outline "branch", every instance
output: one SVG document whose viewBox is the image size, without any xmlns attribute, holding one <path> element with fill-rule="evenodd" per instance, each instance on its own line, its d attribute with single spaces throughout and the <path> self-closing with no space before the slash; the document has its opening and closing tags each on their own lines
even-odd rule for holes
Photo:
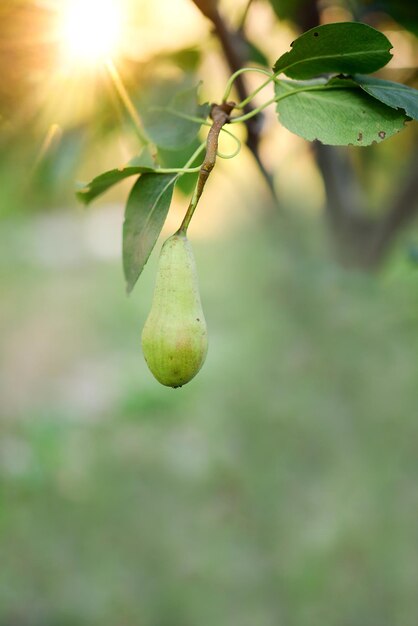
<svg viewBox="0 0 418 626">
<path fill-rule="evenodd" d="M 369 268 L 376 267 L 382 260 L 397 233 L 418 213 L 418 173 L 414 165 L 418 160 L 418 149 L 411 159 L 412 164 L 410 173 L 384 216 L 377 220 L 372 219 L 365 214 L 365 199 L 346 150 L 317 144 L 312 147 L 323 178 L 327 197 L 327 215 L 340 247 L 339 251 L 345 261 Z M 230 30 L 219 11 L 217 0 L 192 0 L 203 15 L 212 22 L 215 34 L 219 40 L 226 60 L 232 73 L 245 66 L 247 42 L 241 28 L 237 31 Z M 262 114 L 246 120 L 247 134 L 247 145 L 252 153 L 276 203 L 277 198 L 270 173 L 265 168 L 260 158 L 259 147 L 262 124 Z M 319 11 L 317 1 L 303 3 L 295 18 L 303 32 L 319 23 Z M 244 100 L 249 95 L 243 76 L 236 77 L 235 86 L 240 99 Z M 250 105 L 243 110 L 247 113 L 253 110 Z"/>
<path fill-rule="evenodd" d="M 238 31 L 230 31 L 218 9 L 216 0 L 192 0 L 199 9 L 212 23 L 214 27 L 214 31 L 221 45 L 225 57 L 232 74 L 246 65 L 246 55 L 247 43 L 241 29 Z M 263 164 L 259 151 L 260 138 L 263 122 L 263 114 L 258 114 L 245 122 L 247 130 L 247 139 L 246 144 L 253 155 L 260 171 L 268 187 L 275 204 L 277 205 L 278 201 L 272 177 Z M 234 84 L 240 100 L 245 100 L 249 94 L 242 75 L 239 75 Z M 253 109 L 249 104 L 244 108 L 244 112 L 251 112 Z"/>
<path fill-rule="evenodd" d="M 194 194 L 191 200 L 185 216 L 181 225 L 179 231 L 186 232 L 190 222 L 203 191 L 208 178 L 215 165 L 217 155 L 219 136 L 223 126 L 229 121 L 229 117 L 231 112 L 236 105 L 232 102 L 212 105 L 210 116 L 213 121 L 207 137 L 206 152 L 205 157 L 199 171 L 199 175 Z"/>
</svg>

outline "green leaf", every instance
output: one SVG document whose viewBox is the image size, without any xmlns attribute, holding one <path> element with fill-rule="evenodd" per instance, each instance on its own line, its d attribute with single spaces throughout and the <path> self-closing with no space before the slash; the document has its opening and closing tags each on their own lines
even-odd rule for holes
<svg viewBox="0 0 418 626">
<path fill-rule="evenodd" d="M 418 35 L 418 4 L 409 0 L 380 0 L 379 5 L 379 9 L 393 18 L 399 24 L 416 35 Z M 373 5 L 370 5 L 369 10 L 373 11 Z"/>
<path fill-rule="evenodd" d="M 248 61 L 251 61 L 263 67 L 269 67 L 269 62 L 266 56 L 262 50 L 252 42 L 247 40 L 245 43 L 247 47 L 247 52 L 246 56 Z"/>
<path fill-rule="evenodd" d="M 151 157 L 147 149 L 144 149 L 139 155 L 135 157 L 126 165 L 122 167 L 108 171 L 96 177 L 89 183 L 78 183 L 79 188 L 75 195 L 83 204 L 87 205 L 114 185 L 131 176 L 156 171 Z"/>
<path fill-rule="evenodd" d="M 390 107 L 397 109 L 403 109 L 409 117 L 418 120 L 418 90 L 400 83 L 380 79 L 361 75 L 355 74 L 353 78 L 360 86 L 367 93 Z"/>
<path fill-rule="evenodd" d="M 206 119 L 209 114 L 210 108 L 208 104 L 199 105 L 197 95 L 199 85 L 177 93 L 165 104 L 161 107 L 161 103 L 166 103 L 168 98 L 164 94 L 164 89 L 157 90 L 157 98 L 155 104 L 141 107 L 141 115 L 147 135 L 154 144 L 166 150 L 178 150 L 190 144 L 196 138 L 202 123 L 186 119 L 181 116 L 188 116 Z"/>
<path fill-rule="evenodd" d="M 157 51 L 155 55 L 149 58 L 145 64 L 149 67 L 160 66 L 168 66 L 168 68 L 164 67 L 164 71 L 172 71 L 174 67 L 177 72 L 180 70 L 190 75 L 197 71 L 197 70 L 202 58 L 202 50 L 198 47 L 193 46 L 173 51 L 165 51 L 163 50 Z"/>
<path fill-rule="evenodd" d="M 350 22 L 337 23 L 319 26 L 306 32 L 292 43 L 292 50 L 284 54 L 279 58 L 274 66 L 274 73 L 284 73 L 291 78 L 300 79 L 308 79 L 324 73 L 340 73 L 351 74 L 359 72 L 368 74 L 375 71 L 388 63 L 392 56 L 389 51 L 393 46 L 384 34 L 365 24 Z"/>
<path fill-rule="evenodd" d="M 133 187 L 128 199 L 125 212 L 125 219 L 123 227 L 123 264 L 128 294 L 131 292 L 141 273 L 157 240 L 167 215 L 173 192 L 173 184 L 177 178 L 176 174 L 151 174 L 142 175 Z"/>
<path fill-rule="evenodd" d="M 192 72 L 196 70 L 201 60 L 202 53 L 198 46 L 194 48 L 188 48 L 177 51 L 169 54 L 168 58 L 176 67 L 181 69 L 187 72 Z"/>
<path fill-rule="evenodd" d="M 389 137 L 402 130 L 408 118 L 404 113 L 389 107 L 368 95 L 352 81 L 335 79 L 327 84 L 324 78 L 310 81 L 281 81 L 275 86 L 276 95 L 284 98 L 277 103 L 277 112 L 281 123 L 290 131 L 310 141 L 318 140 L 325 144 L 336 145 L 352 145 L 366 146 Z M 302 88 L 317 89 L 310 91 L 297 91 Z"/>
<path fill-rule="evenodd" d="M 270 3 L 277 16 L 282 20 L 291 20 L 299 24 L 303 18 L 301 16 L 312 11 L 312 0 L 270 0 Z"/>
<path fill-rule="evenodd" d="M 182 168 L 199 146 L 199 142 L 196 138 L 191 145 L 177 151 L 170 151 L 162 149 L 158 149 L 158 159 L 162 167 L 167 168 Z M 198 177 L 198 173 L 191 174 L 186 174 L 179 177 L 175 187 L 180 190 L 185 195 L 190 195 L 193 191 Z M 199 166 L 203 160 L 203 156 L 199 155 L 190 166 L 191 167 Z"/>
<path fill-rule="evenodd" d="M 126 165 L 130 167 L 148 167 L 154 170 L 155 168 L 155 160 L 152 155 L 148 147 L 144 147 L 139 154 L 131 158 Z"/>
</svg>

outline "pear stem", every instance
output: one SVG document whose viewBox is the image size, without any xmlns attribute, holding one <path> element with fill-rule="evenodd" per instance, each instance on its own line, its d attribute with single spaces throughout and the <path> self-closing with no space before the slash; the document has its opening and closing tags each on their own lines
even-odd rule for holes
<svg viewBox="0 0 418 626">
<path fill-rule="evenodd" d="M 217 156 L 219 137 L 222 128 L 230 119 L 230 113 L 235 107 L 235 103 L 231 102 L 225 102 L 221 104 L 213 104 L 211 109 L 210 116 L 213 121 L 207 137 L 205 158 L 200 168 L 198 180 L 188 208 L 178 232 L 186 234 L 187 230 L 204 188 L 208 178 L 215 164 Z"/>
</svg>

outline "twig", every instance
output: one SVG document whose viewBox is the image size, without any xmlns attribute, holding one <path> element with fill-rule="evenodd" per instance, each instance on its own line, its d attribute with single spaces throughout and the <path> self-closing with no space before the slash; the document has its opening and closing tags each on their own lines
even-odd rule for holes
<svg viewBox="0 0 418 626">
<path fill-rule="evenodd" d="M 199 175 L 195 190 L 184 218 L 179 230 L 184 233 L 186 232 L 209 176 L 214 167 L 216 161 L 218 148 L 219 136 L 223 126 L 229 121 L 229 116 L 235 105 L 232 101 L 227 103 L 217 104 L 212 105 L 210 116 L 213 121 L 207 137 L 206 152 L 204 160 L 200 168 Z"/>
<path fill-rule="evenodd" d="M 214 27 L 214 32 L 220 42 L 225 58 L 232 73 L 244 67 L 247 59 L 245 53 L 247 47 L 247 43 L 242 30 L 236 31 L 231 31 L 227 26 L 217 7 L 217 3 L 212 0 L 193 0 L 194 3 L 205 16 L 210 19 Z M 259 150 L 260 136 L 263 124 L 263 115 L 259 114 L 246 120 L 247 136 L 246 144 L 252 154 L 267 185 L 275 205 L 279 204 L 272 176 L 265 167 L 262 161 Z M 241 101 L 246 99 L 249 94 L 242 75 L 235 79 L 235 88 Z M 244 108 L 244 113 L 249 113 L 253 110 L 250 104 Z"/>
</svg>

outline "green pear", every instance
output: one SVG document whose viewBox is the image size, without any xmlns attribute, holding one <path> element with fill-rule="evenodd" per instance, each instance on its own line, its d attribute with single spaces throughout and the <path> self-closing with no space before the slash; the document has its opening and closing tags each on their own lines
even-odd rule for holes
<svg viewBox="0 0 418 626">
<path fill-rule="evenodd" d="M 198 372 L 202 366 L 206 356 L 208 343 L 207 330 L 199 293 L 197 273 L 192 248 L 185 234 L 179 231 L 166 241 L 161 250 L 152 307 L 142 333 L 142 350 L 149 368 L 157 380 L 165 386 L 180 387 L 190 381 Z"/>
</svg>

